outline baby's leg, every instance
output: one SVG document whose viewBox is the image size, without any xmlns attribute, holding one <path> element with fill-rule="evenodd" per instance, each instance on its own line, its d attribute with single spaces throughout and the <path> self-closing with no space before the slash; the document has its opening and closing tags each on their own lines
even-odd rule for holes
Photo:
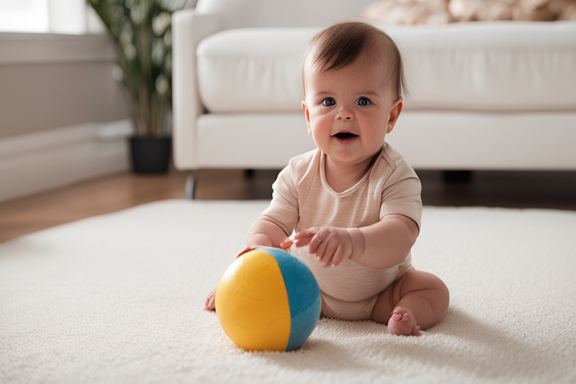
<svg viewBox="0 0 576 384">
<path fill-rule="evenodd" d="M 429 273 L 412 269 L 395 281 L 385 290 L 379 294 L 371 315 L 373 321 L 387 324 L 390 333 L 400 335 L 420 335 L 419 330 L 428 328 L 442 320 L 448 307 L 449 299 L 449 292 L 444 283 L 437 277 Z"/>
</svg>

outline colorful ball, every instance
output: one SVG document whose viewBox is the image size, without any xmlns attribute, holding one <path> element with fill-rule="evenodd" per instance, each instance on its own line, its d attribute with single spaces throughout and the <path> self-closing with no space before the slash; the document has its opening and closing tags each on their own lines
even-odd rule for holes
<svg viewBox="0 0 576 384">
<path fill-rule="evenodd" d="M 245 253 L 231 264 L 221 277 L 216 290 L 216 312 L 221 326 L 228 337 L 239 346 L 247 350 L 272 350 L 287 351 L 295 349 L 304 343 L 313 330 L 319 318 L 321 307 L 320 291 L 314 276 L 306 265 L 288 252 L 271 248 L 262 248 Z"/>
</svg>

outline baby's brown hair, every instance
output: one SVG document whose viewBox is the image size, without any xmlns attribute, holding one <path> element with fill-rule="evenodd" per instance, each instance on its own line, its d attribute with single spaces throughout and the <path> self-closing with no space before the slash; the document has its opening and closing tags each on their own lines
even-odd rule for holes
<svg viewBox="0 0 576 384">
<path fill-rule="evenodd" d="M 326 28 L 314 37 L 308 46 L 305 56 L 305 60 L 313 49 L 314 53 L 312 63 L 321 67 L 325 71 L 342 69 L 352 64 L 364 54 L 369 54 L 370 60 L 382 62 L 386 64 L 386 69 L 394 78 L 393 88 L 396 92 L 398 97 L 402 97 L 406 89 L 402 59 L 398 48 L 392 39 L 383 31 L 366 23 L 360 22 L 343 22 Z"/>
</svg>

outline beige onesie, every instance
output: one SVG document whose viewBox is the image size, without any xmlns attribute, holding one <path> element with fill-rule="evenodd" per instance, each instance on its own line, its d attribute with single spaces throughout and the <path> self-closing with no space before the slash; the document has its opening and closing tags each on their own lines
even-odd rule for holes
<svg viewBox="0 0 576 384">
<path fill-rule="evenodd" d="M 321 226 L 333 226 L 347 228 L 354 227 L 358 228 L 374 224 L 388 214 L 399 214 L 412 218 L 420 228 L 422 210 L 420 181 L 413 170 L 389 144 L 385 144 L 381 152 L 368 172 L 355 186 L 338 194 L 328 185 L 325 175 L 325 154 L 317 149 L 293 158 L 286 168 L 282 170 L 273 186 L 274 190 L 272 202 L 263 214 L 282 228 L 287 235 L 307 228 Z M 348 320 L 358 320 L 369 319 L 378 294 L 412 267 L 410 252 L 402 263 L 387 269 L 374 269 L 362 266 L 351 260 L 344 260 L 336 268 L 324 267 L 309 253 L 307 247 L 297 248 L 294 245 L 290 251 L 309 267 L 318 281 L 322 297 L 322 312 L 324 316 Z"/>
</svg>

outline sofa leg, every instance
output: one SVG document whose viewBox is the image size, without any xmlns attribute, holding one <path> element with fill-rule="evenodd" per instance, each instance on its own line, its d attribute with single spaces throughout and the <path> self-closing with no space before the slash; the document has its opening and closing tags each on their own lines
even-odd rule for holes
<svg viewBox="0 0 576 384">
<path fill-rule="evenodd" d="M 463 170 L 452 170 L 450 171 L 443 171 L 443 178 L 445 182 L 468 182 L 472 180 L 473 175 L 473 171 Z"/>
<path fill-rule="evenodd" d="M 196 185 L 197 181 L 197 177 L 194 171 L 191 171 L 188 175 L 186 179 L 185 188 L 185 199 L 187 199 L 191 200 L 195 199 Z"/>
</svg>

